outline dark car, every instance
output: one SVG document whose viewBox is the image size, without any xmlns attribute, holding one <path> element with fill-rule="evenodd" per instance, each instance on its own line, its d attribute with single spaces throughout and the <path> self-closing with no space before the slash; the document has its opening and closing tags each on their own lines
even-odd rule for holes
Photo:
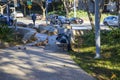
<svg viewBox="0 0 120 80">
<path fill-rule="evenodd" d="M 73 24 L 81 24 L 85 21 L 82 20 L 84 19 L 78 18 L 73 17 L 69 19 L 70 23 Z"/>
<path fill-rule="evenodd" d="M 13 25 L 13 20 L 9 15 L 9 17 L 4 15 L 0 15 L 0 24 L 2 24 L 11 25 L 9 26 Z"/>
<path fill-rule="evenodd" d="M 64 16 L 58 16 L 58 20 L 63 24 L 69 24 L 70 22 L 68 18 Z"/>
</svg>

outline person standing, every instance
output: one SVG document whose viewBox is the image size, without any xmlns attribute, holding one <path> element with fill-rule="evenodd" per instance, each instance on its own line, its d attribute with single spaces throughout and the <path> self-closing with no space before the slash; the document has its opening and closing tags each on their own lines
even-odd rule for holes
<svg viewBox="0 0 120 80">
<path fill-rule="evenodd" d="M 36 16 L 35 14 L 32 14 L 32 18 L 34 26 L 35 26 Z"/>
</svg>

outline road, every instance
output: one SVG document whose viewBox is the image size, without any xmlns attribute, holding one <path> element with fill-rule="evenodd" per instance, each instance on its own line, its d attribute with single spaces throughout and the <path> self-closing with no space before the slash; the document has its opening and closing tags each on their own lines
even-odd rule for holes
<svg viewBox="0 0 120 80">
<path fill-rule="evenodd" d="M 17 22 L 24 22 L 22 23 L 28 24 L 33 23 L 32 19 L 30 18 L 17 18 Z M 42 24 L 46 24 L 46 21 L 40 20 L 36 20 L 36 25 Z"/>
<path fill-rule="evenodd" d="M 91 30 L 92 28 L 89 22 L 86 22 L 82 24 L 71 24 L 73 30 Z M 100 25 L 100 29 L 103 30 L 109 30 L 110 28 L 109 27 L 104 25 L 101 23 Z"/>
<path fill-rule="evenodd" d="M 76 30 L 81 29 L 92 29 L 92 28 L 89 21 L 86 21 L 82 24 L 72 24 L 72 29 L 78 29 Z M 26 18 L 17 18 L 17 22 L 24 22 L 22 23 L 28 24 L 33 23 L 31 19 L 29 18 L 30 19 Z M 46 24 L 46 21 L 44 20 L 45 21 L 41 20 L 36 20 L 36 26 L 37 26 L 41 24 Z M 109 30 L 109 27 L 108 26 L 104 26 L 101 22 L 100 27 L 100 29 L 103 30 Z M 48 23 L 49 23 L 49 22 L 48 21 Z"/>
<path fill-rule="evenodd" d="M 28 25 L 29 24 L 33 24 L 33 22 L 31 18 L 30 17 L 28 18 L 24 17 L 26 18 L 17 18 L 17 22 L 20 23 L 18 22 L 22 23 L 21 22 Z M 35 27 L 39 27 L 37 26 L 41 24 L 46 24 L 46 21 L 44 20 L 36 20 L 35 23 Z"/>
</svg>

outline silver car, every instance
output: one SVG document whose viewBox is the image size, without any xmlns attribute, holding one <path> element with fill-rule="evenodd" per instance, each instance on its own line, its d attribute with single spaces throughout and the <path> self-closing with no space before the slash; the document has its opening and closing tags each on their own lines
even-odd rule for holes
<svg viewBox="0 0 120 80">
<path fill-rule="evenodd" d="M 109 26 L 118 26 L 118 16 L 109 16 L 105 18 L 104 17 L 103 23 L 104 25 Z"/>
</svg>

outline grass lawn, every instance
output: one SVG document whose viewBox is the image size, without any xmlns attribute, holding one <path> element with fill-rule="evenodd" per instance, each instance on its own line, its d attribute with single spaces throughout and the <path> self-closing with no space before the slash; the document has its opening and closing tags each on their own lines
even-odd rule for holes
<svg viewBox="0 0 120 80">
<path fill-rule="evenodd" d="M 120 38 L 118 35 L 115 40 L 115 36 L 118 34 L 112 32 L 112 31 L 109 33 L 105 33 L 101 34 L 101 58 L 99 59 L 94 59 L 96 51 L 95 48 L 94 36 L 93 35 L 89 33 L 88 35 L 88 33 L 82 36 L 85 36 L 81 38 L 83 39 L 83 41 L 81 45 L 79 43 L 79 49 L 78 47 L 74 47 L 72 52 L 70 52 L 72 56 L 72 57 L 77 64 L 83 69 L 90 74 L 99 80 L 120 80 L 120 47 L 119 42 L 116 42 L 117 39 L 120 40 Z M 108 35 L 112 35 L 111 36 L 111 39 L 110 36 Z M 119 34 L 120 36 L 120 33 L 118 33 Z M 114 36 L 112 36 L 113 35 L 114 33 Z M 106 40 L 107 39 L 109 40 Z"/>
<path fill-rule="evenodd" d="M 77 10 L 76 13 L 77 15 L 75 16 L 81 18 L 85 21 L 89 21 L 88 15 L 86 11 L 81 10 Z M 116 14 L 103 13 L 102 12 L 100 21 L 103 22 L 104 18 L 111 15 L 115 15 Z M 71 11 L 68 16 L 69 17 L 74 17 L 74 13 L 75 12 Z M 94 22 L 95 18 L 95 14 L 91 14 L 91 16 Z"/>
</svg>

